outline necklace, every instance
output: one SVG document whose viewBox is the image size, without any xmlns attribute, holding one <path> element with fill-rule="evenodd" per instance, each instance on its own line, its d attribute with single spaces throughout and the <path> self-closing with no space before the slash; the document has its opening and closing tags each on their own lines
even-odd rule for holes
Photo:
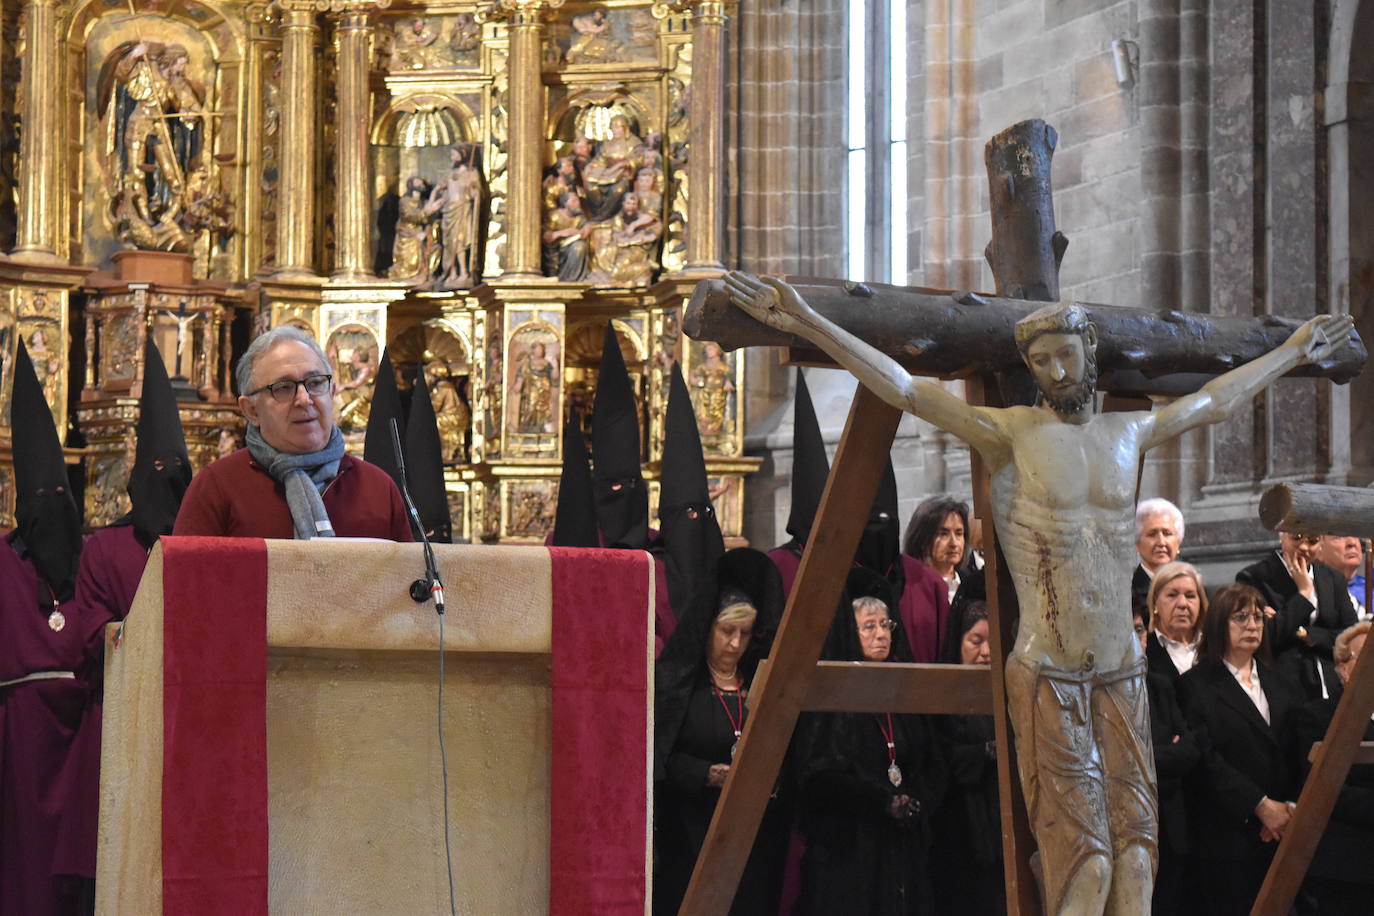
<svg viewBox="0 0 1374 916">
<path fill-rule="evenodd" d="M 900 787 L 903 778 L 901 770 L 896 761 L 896 757 L 894 737 L 895 733 L 891 713 L 886 713 L 886 728 L 884 728 L 884 720 L 875 716 L 878 727 L 886 743 L 889 762 L 887 773 L 890 782 L 895 788 Z"/>
<path fill-rule="evenodd" d="M 730 759 L 734 758 L 742 732 L 742 727 L 744 720 L 744 699 L 745 691 L 741 689 L 734 691 L 736 700 L 736 711 L 732 713 L 723 691 L 713 683 L 712 688 L 716 697 L 720 703 L 733 730 L 734 740 L 730 749 Z"/>
<path fill-rule="evenodd" d="M 721 683 L 727 685 L 732 685 L 736 684 L 738 676 L 737 668 L 732 670 L 727 674 L 720 671 L 708 663 L 708 670 L 712 678 L 713 684 Z"/>
<path fill-rule="evenodd" d="M 46 583 L 52 603 L 51 605 L 52 609 L 47 619 L 49 627 L 55 632 L 59 632 L 63 630 L 66 624 L 66 619 L 64 614 L 60 610 L 60 603 L 56 597 L 55 592 L 50 585 Z"/>
</svg>

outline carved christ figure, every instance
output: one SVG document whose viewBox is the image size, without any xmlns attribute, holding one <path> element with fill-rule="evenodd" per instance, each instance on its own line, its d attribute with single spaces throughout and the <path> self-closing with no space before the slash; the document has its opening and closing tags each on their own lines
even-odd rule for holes
<svg viewBox="0 0 1374 916">
<path fill-rule="evenodd" d="M 1040 405 L 1003 408 L 973 407 L 932 382 L 910 376 L 896 361 L 821 317 L 785 282 L 733 272 L 725 278 L 732 302 L 759 321 L 818 345 L 884 400 L 960 437 L 980 452 L 989 472 L 994 521 L 1020 605 L 1020 626 L 1006 669 L 1008 705 L 1017 741 L 1022 785 L 1040 856 L 1043 897 L 1048 914 L 1149 913 L 1157 851 L 1157 813 L 1143 654 L 1126 619 L 1134 551 L 1133 511 L 1139 460 L 1147 450 L 1197 426 L 1218 422 L 1291 368 L 1325 360 L 1349 338 L 1354 324 L 1348 316 L 1319 316 L 1304 324 L 1276 349 L 1207 383 L 1202 389 L 1153 412 L 1096 413 L 1096 330 L 1079 305 L 1054 304 L 1025 317 L 1015 326 L 1018 348 L 1042 394 Z"/>
</svg>

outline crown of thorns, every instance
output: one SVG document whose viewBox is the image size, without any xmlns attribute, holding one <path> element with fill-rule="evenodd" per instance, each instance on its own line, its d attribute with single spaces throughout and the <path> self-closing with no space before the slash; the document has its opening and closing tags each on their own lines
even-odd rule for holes
<svg viewBox="0 0 1374 916">
<path fill-rule="evenodd" d="M 1092 323 L 1086 311 L 1080 306 L 1074 303 L 1056 303 L 1040 309 L 1020 319 L 1015 326 L 1015 339 L 1018 348 L 1023 354 L 1033 342 L 1042 335 L 1050 333 L 1067 334 L 1084 334 L 1092 327 Z"/>
</svg>

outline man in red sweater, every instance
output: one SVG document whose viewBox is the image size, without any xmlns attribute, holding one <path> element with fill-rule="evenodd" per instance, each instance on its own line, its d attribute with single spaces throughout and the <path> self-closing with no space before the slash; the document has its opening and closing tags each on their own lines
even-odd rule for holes
<svg viewBox="0 0 1374 916">
<path fill-rule="evenodd" d="M 310 539 L 316 537 L 368 537 L 410 542 L 411 529 L 399 492 L 389 476 L 379 468 L 344 453 L 343 438 L 333 421 L 333 381 L 326 358 L 315 339 L 299 328 L 282 325 L 254 339 L 235 368 L 240 406 L 248 422 L 247 447 L 207 466 L 194 477 L 182 503 L 173 534 L 184 535 Z"/>
</svg>

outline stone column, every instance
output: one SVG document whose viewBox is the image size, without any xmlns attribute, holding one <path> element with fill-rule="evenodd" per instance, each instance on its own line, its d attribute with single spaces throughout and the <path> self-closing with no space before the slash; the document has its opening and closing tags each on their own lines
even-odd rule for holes
<svg viewBox="0 0 1374 916">
<path fill-rule="evenodd" d="M 722 137 L 722 114 L 725 110 L 724 87 L 724 42 L 725 2 L 721 0 L 698 0 L 693 21 L 693 52 L 689 117 L 691 121 L 688 172 L 688 248 L 686 266 L 688 270 L 722 270 L 721 253 L 723 214 L 722 179 L 724 168 Z"/>
<path fill-rule="evenodd" d="M 61 185 L 57 174 L 63 153 L 60 78 L 57 32 L 57 0 L 27 0 L 24 9 L 27 48 L 22 62 L 21 91 L 22 95 L 19 206 L 15 256 L 22 259 L 44 261 L 57 260 Z"/>
<path fill-rule="evenodd" d="M 281 169 L 279 183 L 277 274 L 310 276 L 314 274 L 313 246 L 317 104 L 316 55 L 317 23 L 313 4 L 289 1 L 281 3 L 283 40 Z"/>
<path fill-rule="evenodd" d="M 563 0 L 501 0 L 492 14 L 507 19 L 509 30 L 509 123 L 508 194 L 506 224 L 509 233 L 503 278 L 536 277 L 541 275 L 540 227 L 541 223 L 540 202 L 542 154 L 543 93 L 541 55 L 542 32 L 541 17 L 562 4 Z"/>
<path fill-rule="evenodd" d="M 375 8 L 369 4 L 355 4 L 331 16 L 335 24 L 338 42 L 337 167 L 335 178 L 335 204 L 336 255 L 333 276 L 340 279 L 372 278 L 370 219 L 371 211 L 369 145 L 370 123 L 368 77 L 370 44 Z"/>
</svg>

